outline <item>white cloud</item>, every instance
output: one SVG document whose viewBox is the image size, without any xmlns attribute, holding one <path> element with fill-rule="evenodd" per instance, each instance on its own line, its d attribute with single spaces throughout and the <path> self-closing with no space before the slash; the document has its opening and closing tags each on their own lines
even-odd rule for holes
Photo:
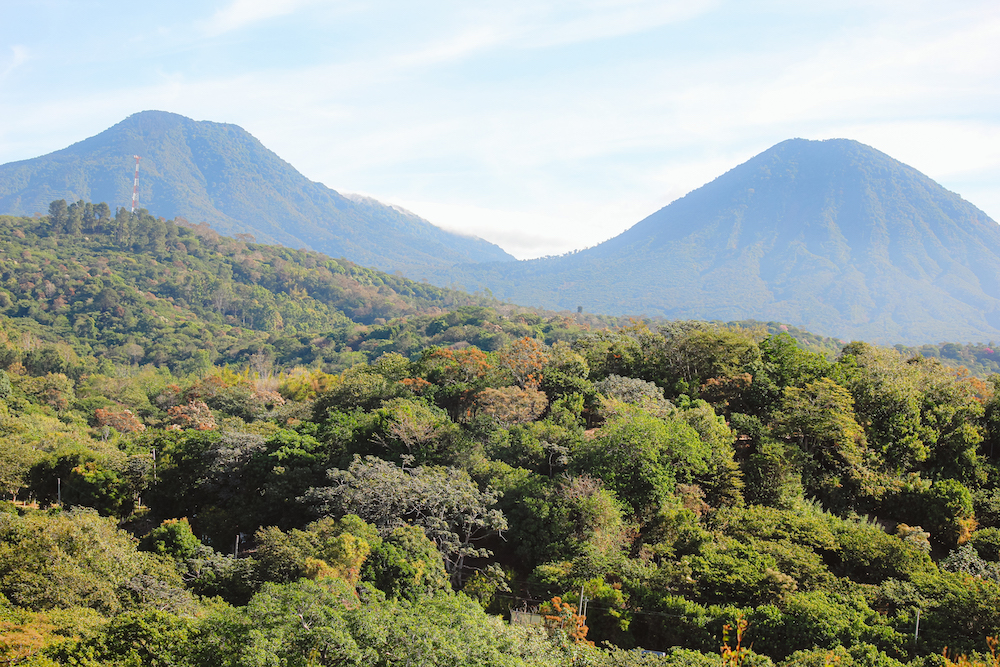
<svg viewBox="0 0 1000 667">
<path fill-rule="evenodd" d="M 542 3 L 529 3 L 532 9 L 523 25 L 523 45 L 533 47 L 549 47 L 617 37 L 648 31 L 665 25 L 691 19 L 707 12 L 721 4 L 715 0 L 593 0 L 588 2 Z"/>
<path fill-rule="evenodd" d="M 611 38 L 649 31 L 661 26 L 686 20 L 705 13 L 719 4 L 719 0 L 592 0 L 588 2 L 547 2 L 506 0 L 502 2 L 472 3 L 462 8 L 434 31 L 424 35 L 424 42 L 411 51 L 405 51 L 390 60 L 393 64 L 406 67 L 425 66 L 460 60 L 495 48 L 541 49 Z"/>
<path fill-rule="evenodd" d="M 239 124 L 306 175 L 339 190 L 357 190 L 401 204 L 433 222 L 495 241 L 519 257 L 552 254 L 600 242 L 773 144 L 790 137 L 858 139 L 916 167 L 995 215 L 1000 209 L 980 200 L 1000 170 L 1000 89 L 994 83 L 1000 72 L 995 46 L 1000 39 L 1000 4 L 969 1 L 946 11 L 930 0 L 820 0 L 805 4 L 791 0 L 696 0 L 456 1 L 426 3 L 293 0 L 226 0 L 214 14 L 191 3 L 159 51 L 147 53 L 129 84 L 110 90 L 97 65 L 66 74 L 68 85 L 31 88 L 20 82 L 0 100 L 0 161 L 32 157 L 96 133 L 139 109 L 160 108 L 196 118 Z M 268 40 L 213 39 L 281 16 Z M 0 58 L 0 78 L 45 50 L 28 40 L 10 59 Z M 198 12 L 212 17 L 182 37 L 180 29 Z M 108 71 L 122 71 L 118 56 L 107 61 Z M 63 35 L 68 53 L 73 35 Z"/>
<path fill-rule="evenodd" d="M 443 229 L 467 235 L 474 235 L 496 244 L 519 259 L 528 259 L 550 254 L 557 254 L 578 248 L 581 240 L 580 231 L 586 237 L 588 232 L 577 227 L 578 234 L 572 234 L 563 218 L 536 211 L 502 209 L 450 202 L 409 201 L 398 204 L 406 209 L 418 212 L 417 214 Z M 604 239 L 594 239 L 592 244 Z"/>
<path fill-rule="evenodd" d="M 504 42 L 506 37 L 497 26 L 473 26 L 443 40 L 420 46 L 417 50 L 392 57 L 384 64 L 387 66 L 411 68 L 428 66 L 451 61 L 494 47 Z"/>
<path fill-rule="evenodd" d="M 6 78 L 15 70 L 29 60 L 29 56 L 28 49 L 21 45 L 13 45 L 11 48 L 11 58 L 9 62 L 0 69 L 0 80 Z"/>
<path fill-rule="evenodd" d="M 252 24 L 265 20 L 293 13 L 301 7 L 316 0 L 233 0 L 229 5 L 220 9 L 202 25 L 203 32 L 209 36 L 216 36 L 246 27 Z"/>
</svg>

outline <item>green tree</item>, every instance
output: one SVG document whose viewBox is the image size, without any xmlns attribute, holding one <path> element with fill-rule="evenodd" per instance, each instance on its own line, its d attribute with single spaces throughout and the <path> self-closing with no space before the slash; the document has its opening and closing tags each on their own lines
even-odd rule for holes
<svg viewBox="0 0 1000 667">
<path fill-rule="evenodd" d="M 391 598 L 412 600 L 441 591 L 449 590 L 449 577 L 444 567 L 443 561 L 434 543 L 428 539 L 421 527 L 404 525 L 395 528 L 376 545 L 362 567 L 361 575 L 364 580 L 372 583 Z"/>
<path fill-rule="evenodd" d="M 5 493 L 10 494 L 12 500 L 16 501 L 19 491 L 28 484 L 28 472 L 41 454 L 26 442 L 9 437 L 0 450 L 0 488 Z"/>
<path fill-rule="evenodd" d="M 885 465 L 897 473 L 913 469 L 914 465 L 927 459 L 930 451 L 926 443 L 928 434 L 921 421 L 920 369 L 906 361 L 897 351 L 856 342 L 844 348 L 837 366 L 838 375 L 843 377 L 843 384 L 852 394 L 857 415 L 866 425 L 867 438 L 870 446 L 881 452 Z"/>
<path fill-rule="evenodd" d="M 490 388 L 485 388 L 476 395 L 476 410 L 478 414 L 490 419 L 503 428 L 533 421 L 543 414 L 548 405 L 547 397 L 543 392 L 531 387 L 525 388 L 511 386 L 498 389 Z"/>
<path fill-rule="evenodd" d="M 923 494 L 923 524 L 929 529 L 936 540 L 951 547 L 967 542 L 976 526 L 971 491 L 956 479 L 944 479 L 934 482 L 929 490 Z"/>
<path fill-rule="evenodd" d="M 133 537 L 117 528 L 113 520 L 101 517 L 93 510 L 78 509 L 53 513 L 34 513 L 23 516 L 0 514 L 0 594 L 19 606 L 36 610 L 83 606 L 93 608 L 103 613 L 116 613 L 130 600 L 126 585 L 133 578 L 146 574 L 158 579 L 176 576 L 158 570 L 152 558 L 136 551 Z"/>
<path fill-rule="evenodd" d="M 384 537 L 406 522 L 420 526 L 440 550 L 449 574 L 454 578 L 460 577 L 465 558 L 490 556 L 491 551 L 475 546 L 479 541 L 507 528 L 507 522 L 501 511 L 494 508 L 498 495 L 491 490 L 481 491 L 465 472 L 452 468 L 422 466 L 404 469 L 370 455 L 364 459 L 357 458 L 347 470 L 331 470 L 330 475 L 332 486 L 310 490 L 306 497 L 322 515 L 340 516 L 354 514 L 377 527 Z"/>
<path fill-rule="evenodd" d="M 201 543 L 194 534 L 186 518 L 179 519 L 166 519 L 149 533 L 140 541 L 139 548 L 143 550 L 177 559 L 184 559 L 194 557 L 200 549 Z"/>
<path fill-rule="evenodd" d="M 633 514 L 641 519 L 648 519 L 656 513 L 671 494 L 677 481 L 692 482 L 696 476 L 706 472 L 710 451 L 692 427 L 678 419 L 661 419 L 640 408 L 622 404 L 614 415 L 610 416 L 596 438 L 583 444 L 579 453 L 574 459 L 574 469 L 600 477 L 610 490 L 630 506 Z"/>
<path fill-rule="evenodd" d="M 84 225 L 84 218 L 86 202 L 82 200 L 70 205 L 68 209 L 68 218 L 65 225 L 65 232 L 74 235 L 78 235 L 82 232 Z"/>
<path fill-rule="evenodd" d="M 918 359 L 916 363 L 922 372 L 921 387 L 923 392 L 922 421 L 931 433 L 931 453 L 926 466 L 937 475 L 955 478 L 969 484 L 981 475 L 981 463 L 977 449 L 984 439 L 983 418 L 986 410 L 977 394 L 977 385 L 971 381 L 964 369 L 956 371 L 944 367 L 936 359 Z"/>
<path fill-rule="evenodd" d="M 133 237 L 133 216 L 123 207 L 117 209 L 114 221 L 112 223 L 112 237 L 116 245 L 123 248 L 131 245 Z"/>
<path fill-rule="evenodd" d="M 865 465 L 866 441 L 864 431 L 856 421 L 851 394 L 829 377 L 806 384 L 805 388 L 785 387 L 781 408 L 774 418 L 776 432 L 795 441 L 808 459 L 804 481 L 808 490 L 834 506 L 842 508 L 856 502 L 855 498 L 878 494 L 872 472 Z"/>
<path fill-rule="evenodd" d="M 155 610 L 129 611 L 115 615 L 99 633 L 73 646 L 68 646 L 56 651 L 56 655 L 63 664 L 77 664 L 87 666 L 136 664 L 153 667 L 187 667 L 192 664 L 190 658 L 192 651 L 191 641 L 192 620 L 169 613 Z"/>
<path fill-rule="evenodd" d="M 594 384 L 594 389 L 606 396 L 625 403 L 635 404 L 643 407 L 652 412 L 666 412 L 673 406 L 664 397 L 663 390 L 654 383 L 636 378 L 628 378 L 612 374 L 603 380 Z"/>
<path fill-rule="evenodd" d="M 352 665 L 370 664 L 376 656 L 371 653 L 363 653 L 352 636 L 348 618 L 348 607 L 358 604 L 353 589 L 342 583 L 329 585 L 304 579 L 288 584 L 267 583 L 241 610 L 221 609 L 206 620 L 199 633 L 199 645 L 195 650 L 197 665 L 285 665 L 292 667 L 335 664 Z"/>
<path fill-rule="evenodd" d="M 48 212 L 50 229 L 56 233 L 61 233 L 65 232 L 69 216 L 67 202 L 63 199 L 57 200 L 50 203 Z"/>
<path fill-rule="evenodd" d="M 375 413 L 377 420 L 377 429 L 370 440 L 379 443 L 379 451 L 374 452 L 388 459 L 406 460 L 411 464 L 442 464 L 452 459 L 461 439 L 460 431 L 445 412 L 422 401 L 397 397 L 386 402 Z"/>
</svg>

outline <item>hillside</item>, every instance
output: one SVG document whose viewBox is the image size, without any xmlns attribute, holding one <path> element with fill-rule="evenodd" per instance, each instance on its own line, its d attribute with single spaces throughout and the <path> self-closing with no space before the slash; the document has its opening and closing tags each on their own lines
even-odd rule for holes
<svg viewBox="0 0 1000 667">
<path fill-rule="evenodd" d="M 776 667 L 949 667 L 941 651 L 975 652 L 1000 633 L 1000 395 L 1000 378 L 988 383 L 929 358 L 858 342 L 844 345 L 777 322 L 617 321 L 580 313 L 541 313 L 420 283 L 322 255 L 221 237 L 208 227 L 56 200 L 48 217 L 0 219 L 0 662 L 18 665 L 359 665 L 466 664 L 522 667 L 718 666 L 720 646 L 742 641 L 741 664 Z M 982 358 L 993 350 L 946 345 L 934 350 L 944 358 Z M 528 613 L 529 627 L 514 626 L 515 609 Z M 916 611 L 921 613 L 920 640 L 911 641 Z"/>
<path fill-rule="evenodd" d="M 133 219 L 123 210 L 112 220 L 108 206 L 87 204 L 66 206 L 56 224 L 50 216 L 39 218 L 0 217 L 0 316 L 10 318 L 9 324 L 45 344 L 69 345 L 80 356 L 94 355 L 108 362 L 149 363 L 178 370 L 213 362 L 241 364 L 254 354 L 263 354 L 279 369 L 307 363 L 333 372 L 391 351 L 411 356 L 428 346 L 472 345 L 490 352 L 523 335 L 552 342 L 575 340 L 589 332 L 628 325 L 634 318 L 532 309 L 414 281 L 313 252 L 264 245 L 221 236 L 207 226 L 160 220 L 141 210 Z M 964 366 L 982 379 L 1000 370 L 999 359 L 991 346 L 948 344 L 896 348 L 901 352 L 937 358 L 949 366 Z M 775 335 L 788 332 L 802 348 L 834 358 L 843 346 L 842 342 L 784 323 L 746 320 L 727 324 Z M 646 320 L 651 328 L 671 325 L 655 318 Z"/>
<path fill-rule="evenodd" d="M 336 374 L 303 368 L 277 376 L 252 357 L 239 366 L 160 369 L 123 361 L 75 376 L 46 365 L 47 353 L 6 323 L 0 329 L 0 487 L 13 501 L 0 500 L 0 658 L 11 664 L 74 665 L 358 665 L 466 664 L 523 667 L 719 666 L 719 646 L 742 641 L 744 665 L 795 667 L 835 663 L 848 667 L 950 667 L 940 653 L 981 651 L 1000 630 L 1000 496 L 996 488 L 999 402 L 993 387 L 925 360 L 855 342 L 834 361 L 800 349 L 789 336 L 689 321 L 653 331 L 640 324 L 548 344 L 526 335 L 488 352 L 470 346 L 419 350 L 411 359 L 392 353 Z M 511 627 L 515 609 L 526 611 L 534 627 Z M 921 612 L 921 639 L 911 641 L 916 611 Z M 627 651 L 637 646 L 663 652 L 662 657 Z"/>
<path fill-rule="evenodd" d="M 983 342 L 1000 338 L 1000 227 L 980 210 L 917 171 L 868 146 L 850 140 L 789 140 L 772 148 L 646 218 L 622 234 L 595 247 L 560 257 L 504 265 L 466 266 L 438 274 L 436 281 L 455 281 L 469 289 L 489 288 L 498 298 L 549 308 L 577 309 L 614 314 L 632 313 L 683 319 L 779 320 L 838 338 L 918 345 L 946 340 Z"/>
<path fill-rule="evenodd" d="M 13 340 L 32 340 L 25 349 L 48 359 L 49 369 L 80 374 L 119 364 L 155 365 L 183 373 L 216 364 L 243 364 L 257 354 L 279 369 L 305 364 L 335 372 L 391 351 L 410 355 L 429 345 L 472 344 L 489 351 L 525 334 L 555 340 L 577 337 L 587 330 L 619 325 L 618 319 L 582 314 L 534 312 L 481 295 L 472 295 L 421 283 L 311 251 L 295 250 L 220 236 L 208 226 L 155 218 L 142 209 L 134 217 L 122 208 L 114 218 L 106 205 L 68 205 L 60 199 L 49 206 L 56 214 L 39 218 L 0 216 L 0 316 L 7 318 Z M 79 360 L 90 358 L 91 366 L 79 366 Z"/>
<path fill-rule="evenodd" d="M 250 233 L 258 241 L 314 250 L 389 271 L 404 270 L 415 272 L 422 266 L 446 267 L 459 262 L 508 261 L 514 259 L 497 246 L 484 241 L 447 232 L 413 214 L 367 198 L 347 198 L 321 184 L 310 181 L 239 126 L 190 119 L 163 111 L 145 111 L 131 116 L 106 131 L 48 155 L 0 166 L 0 213 L 19 215 L 45 213 L 51 200 L 107 202 L 113 206 L 130 206 L 133 183 L 134 155 L 140 155 L 139 205 L 168 218 L 182 217 L 196 224 L 206 222 L 222 234 Z"/>
</svg>

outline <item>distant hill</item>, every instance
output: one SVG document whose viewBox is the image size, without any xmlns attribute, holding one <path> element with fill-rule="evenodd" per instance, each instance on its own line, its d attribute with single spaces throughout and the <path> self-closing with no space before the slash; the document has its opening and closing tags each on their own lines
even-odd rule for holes
<svg viewBox="0 0 1000 667">
<path fill-rule="evenodd" d="M 194 120 L 163 111 L 147 111 L 136 114 L 95 136 L 48 155 L 0 166 L 0 213 L 19 215 L 45 214 L 51 200 L 106 202 L 113 207 L 130 205 L 133 182 L 134 155 L 140 155 L 139 205 L 168 218 L 182 217 L 194 223 L 206 222 L 222 234 L 250 233 L 261 243 L 277 243 L 296 248 L 307 248 L 385 270 L 405 270 L 414 275 L 424 266 L 446 267 L 459 262 L 512 261 L 513 257 L 487 241 L 447 232 L 413 214 L 367 198 L 347 198 L 319 183 L 310 181 L 239 126 Z"/>
<path fill-rule="evenodd" d="M 922 344 L 931 342 L 1000 340 L 1000 226 L 979 209 L 912 168 L 868 146 L 849 140 L 812 141 L 793 139 L 777 145 L 655 213 L 618 236 L 593 248 L 560 257 L 506 264 L 462 267 L 431 279 L 461 283 L 467 290 L 489 288 L 495 296 L 526 305 L 617 314 L 660 316 L 674 319 L 781 320 L 826 335 L 884 343 Z"/>
<path fill-rule="evenodd" d="M 64 372 L 77 377 L 119 364 L 166 366 L 179 374 L 202 371 L 211 364 L 244 366 L 256 355 L 283 370 L 303 365 L 335 372 L 391 352 L 412 356 L 431 346 L 476 346 L 490 352 L 524 336 L 548 341 L 573 340 L 590 332 L 629 324 L 627 320 L 587 314 L 539 312 L 409 279 L 317 253 L 223 237 L 206 225 L 159 219 L 142 209 L 133 216 L 122 209 L 113 218 L 104 207 L 70 205 L 65 222 L 50 216 L 30 217 L 0 216 L 0 371 L 19 358 L 36 373 Z M 65 224 L 79 214 L 80 227 Z"/>
</svg>

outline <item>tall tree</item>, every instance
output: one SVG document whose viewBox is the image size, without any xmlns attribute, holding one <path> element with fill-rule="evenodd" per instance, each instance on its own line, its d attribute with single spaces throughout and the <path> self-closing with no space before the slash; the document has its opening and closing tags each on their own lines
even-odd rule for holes
<svg viewBox="0 0 1000 667">
<path fill-rule="evenodd" d="M 501 511 L 494 508 L 498 495 L 491 490 L 481 491 L 465 472 L 452 468 L 424 466 L 410 469 L 405 469 L 369 455 L 364 459 L 356 458 L 347 470 L 330 470 L 332 486 L 310 490 L 306 497 L 322 515 L 339 515 L 354 514 L 377 527 L 384 536 L 405 523 L 420 526 L 437 545 L 443 556 L 447 570 L 455 580 L 460 579 L 466 557 L 487 557 L 491 551 L 475 546 L 481 540 L 506 529 L 507 522 Z"/>
<path fill-rule="evenodd" d="M 50 229 L 56 233 L 62 233 L 65 231 L 69 216 L 67 202 L 63 199 L 51 201 L 49 208 L 49 221 Z"/>
</svg>

